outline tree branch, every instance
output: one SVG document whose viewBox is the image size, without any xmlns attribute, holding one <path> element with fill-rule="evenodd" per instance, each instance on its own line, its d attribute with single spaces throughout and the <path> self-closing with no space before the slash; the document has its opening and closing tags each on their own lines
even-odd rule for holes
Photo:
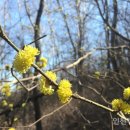
<svg viewBox="0 0 130 130">
<path fill-rule="evenodd" d="M 128 42 L 130 42 L 130 39 L 129 39 L 121 34 L 115 29 L 110 25 L 104 17 L 101 10 L 98 0 L 95 0 L 96 3 L 100 14 L 105 24 L 114 32 L 116 33 L 114 34 L 116 34 L 124 40 Z"/>
</svg>

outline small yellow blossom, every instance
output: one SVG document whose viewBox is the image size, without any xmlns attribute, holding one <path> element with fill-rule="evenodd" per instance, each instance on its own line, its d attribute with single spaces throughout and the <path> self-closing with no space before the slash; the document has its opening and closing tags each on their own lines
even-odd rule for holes
<svg viewBox="0 0 130 130">
<path fill-rule="evenodd" d="M 8 105 L 7 101 L 5 100 L 2 101 L 2 106 L 4 107 Z"/>
<path fill-rule="evenodd" d="M 26 73 L 26 72 L 31 66 L 35 60 L 35 56 L 39 55 L 39 53 L 38 49 L 29 45 L 27 46 L 26 47 L 25 45 L 24 50 L 20 50 L 16 56 L 15 57 L 14 64 L 13 62 L 14 67 L 16 70 L 17 71 L 21 73 Z"/>
<path fill-rule="evenodd" d="M 18 118 L 16 116 L 13 120 L 14 122 L 18 121 Z"/>
<path fill-rule="evenodd" d="M 46 67 L 47 63 L 47 59 L 43 57 L 41 57 L 39 61 L 38 60 L 37 64 L 39 68 L 43 68 Z"/>
<path fill-rule="evenodd" d="M 17 130 L 14 128 L 10 128 L 7 130 Z"/>
<path fill-rule="evenodd" d="M 26 105 L 26 103 L 22 103 L 22 107 L 25 107 Z"/>
<path fill-rule="evenodd" d="M 4 84 L 2 90 L 1 91 L 4 95 L 8 97 L 11 96 L 10 85 L 8 84 Z"/>
<path fill-rule="evenodd" d="M 101 73 L 98 71 L 97 70 L 94 74 L 94 75 L 98 80 L 100 77 Z"/>
<path fill-rule="evenodd" d="M 71 87 L 72 87 L 71 83 L 67 80 L 63 79 L 65 80 L 61 80 L 58 86 L 58 91 L 57 89 L 58 96 L 61 102 L 64 103 L 68 102 L 71 96 L 72 96 L 72 92 Z"/>
<path fill-rule="evenodd" d="M 123 94 L 124 99 L 128 100 L 130 97 L 130 87 L 126 88 L 125 87 Z"/>
<path fill-rule="evenodd" d="M 42 76 L 40 80 L 40 91 L 45 95 L 52 95 L 54 91 L 54 89 L 52 89 L 52 86 L 48 80 L 43 76 Z M 47 71 L 45 74 L 47 75 L 45 76 L 48 76 L 52 81 L 56 82 L 57 78 L 55 73 L 51 71 Z"/>
<path fill-rule="evenodd" d="M 13 108 L 14 106 L 11 102 L 9 105 L 10 108 Z"/>
</svg>

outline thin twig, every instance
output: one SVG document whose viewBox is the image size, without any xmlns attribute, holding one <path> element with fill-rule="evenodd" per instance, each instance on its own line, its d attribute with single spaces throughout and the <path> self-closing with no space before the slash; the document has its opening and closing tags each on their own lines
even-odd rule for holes
<svg viewBox="0 0 130 130">
<path fill-rule="evenodd" d="M 17 80 L 24 89 L 29 92 L 28 88 L 17 78 L 17 75 L 16 77 L 13 71 L 13 66 L 11 69 L 11 73 L 13 77 Z"/>
<path fill-rule="evenodd" d="M 37 86 L 38 88 L 38 84 L 30 88 L 27 88 L 17 77 L 17 75 L 16 77 L 13 71 L 13 66 L 11 69 L 11 73 L 13 77 L 17 80 L 26 91 L 29 92 L 36 88 Z"/>
<path fill-rule="evenodd" d="M 72 97 L 78 99 L 89 103 L 99 107 L 103 109 L 111 112 L 116 112 L 114 110 L 110 108 L 98 103 L 93 101 L 81 96 L 76 93 L 72 95 Z"/>
<path fill-rule="evenodd" d="M 36 121 L 30 125 L 28 126 L 31 127 L 46 117 L 53 115 L 55 113 L 70 103 L 70 100 L 69 102 L 61 106 L 50 113 L 43 116 Z"/>
<path fill-rule="evenodd" d="M 54 114 L 69 104 L 71 100 L 67 103 L 65 104 L 64 104 L 51 112 L 45 115 L 44 115 L 36 121 L 28 125 L 22 126 L 17 126 L 14 128 L 29 128 L 36 124 L 40 121 L 47 117 L 48 117 Z M 1 128 L 11 128 L 9 127 L 0 127 Z"/>
<path fill-rule="evenodd" d="M 114 130 L 114 127 L 112 114 L 113 113 L 109 112 L 111 121 L 111 130 Z"/>
<path fill-rule="evenodd" d="M 77 60 L 71 64 L 70 64 L 65 67 L 54 69 L 53 72 L 57 72 L 57 71 L 69 69 L 74 67 L 80 63 L 82 61 L 88 57 L 95 51 L 97 50 L 95 49 L 93 50 L 89 52 L 88 52 Z"/>
<path fill-rule="evenodd" d="M 48 35 L 44 35 L 31 42 L 26 45 L 29 45 L 43 38 L 47 36 Z"/>
</svg>

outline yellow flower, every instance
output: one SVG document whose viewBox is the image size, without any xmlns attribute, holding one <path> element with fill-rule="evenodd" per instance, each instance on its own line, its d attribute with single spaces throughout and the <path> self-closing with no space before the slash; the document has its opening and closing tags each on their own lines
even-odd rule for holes
<svg viewBox="0 0 130 130">
<path fill-rule="evenodd" d="M 35 60 L 35 56 L 39 54 L 40 53 L 37 48 L 33 47 L 29 45 L 27 46 L 26 47 L 25 45 L 24 50 L 20 50 L 16 56 L 15 57 L 14 64 L 13 62 L 14 67 L 16 70 L 17 71 L 21 73 L 26 73 L 28 69 L 29 69 Z"/>
<path fill-rule="evenodd" d="M 43 57 L 42 58 L 41 56 L 40 61 L 37 62 L 37 64 L 39 68 L 43 68 L 46 67 L 47 63 L 47 59 Z"/>
<path fill-rule="evenodd" d="M 121 109 L 121 111 L 125 114 L 130 114 L 130 105 L 128 103 L 124 102 L 123 103 Z"/>
<path fill-rule="evenodd" d="M 122 104 L 123 104 L 123 100 L 121 99 L 114 99 L 111 104 L 112 104 L 112 106 L 113 110 L 117 111 L 121 110 Z"/>
<path fill-rule="evenodd" d="M 126 88 L 125 87 L 123 94 L 124 99 L 128 100 L 130 97 L 130 87 Z"/>
<path fill-rule="evenodd" d="M 72 87 L 71 83 L 67 80 L 63 79 L 65 80 L 61 80 L 58 86 L 58 91 L 57 89 L 58 96 L 61 102 L 64 103 L 68 102 L 71 96 L 72 96 L 72 92 L 71 87 Z"/>
<path fill-rule="evenodd" d="M 52 86 L 48 80 L 43 76 L 42 76 L 40 80 L 40 91 L 45 95 L 52 95 L 54 91 L 54 89 L 52 89 Z M 57 78 L 55 73 L 51 71 L 47 71 L 45 74 L 47 75 L 45 76 L 48 76 L 52 81 L 56 82 Z"/>
<path fill-rule="evenodd" d="M 99 79 L 101 74 L 99 71 L 96 71 L 94 75 L 97 79 Z"/>
<path fill-rule="evenodd" d="M 8 105 L 7 101 L 5 100 L 2 101 L 2 106 L 4 107 Z"/>
<path fill-rule="evenodd" d="M 10 103 L 9 106 L 11 108 L 15 107 L 14 106 L 13 103 Z"/>
<path fill-rule="evenodd" d="M 7 130 L 17 130 L 14 128 L 10 128 Z"/>
<path fill-rule="evenodd" d="M 125 114 L 130 114 L 130 104 L 127 103 L 121 99 L 114 99 L 112 102 L 112 106 L 113 110 L 117 111 L 121 111 Z"/>
<path fill-rule="evenodd" d="M 16 116 L 13 120 L 14 122 L 18 121 L 18 118 Z"/>
<path fill-rule="evenodd" d="M 8 97 L 11 96 L 10 85 L 8 84 L 4 84 L 4 85 L 1 91 L 2 91 L 3 94 Z"/>
<path fill-rule="evenodd" d="M 22 107 L 25 107 L 26 105 L 26 103 L 22 103 Z"/>
</svg>

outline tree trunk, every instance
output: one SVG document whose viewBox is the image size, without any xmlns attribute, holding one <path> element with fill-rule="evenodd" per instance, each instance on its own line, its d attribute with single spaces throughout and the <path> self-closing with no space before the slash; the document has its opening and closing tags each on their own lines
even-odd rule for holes
<svg viewBox="0 0 130 130">
<path fill-rule="evenodd" d="M 44 4 L 44 0 L 40 0 L 39 7 L 36 19 L 34 30 L 35 35 L 34 36 L 34 40 L 38 39 L 40 36 L 40 22 L 43 10 Z M 35 120 L 38 120 L 41 116 L 40 104 L 38 99 L 34 99 L 33 102 L 35 113 Z M 43 130 L 42 126 L 42 122 L 40 120 L 36 125 L 36 130 Z M 40 41 L 36 41 L 35 43 L 36 49 L 37 47 L 40 52 L 41 52 L 41 50 Z M 37 95 L 38 90 L 37 89 L 37 88 L 33 90 L 33 94 L 36 95 Z M 39 61 L 41 53 L 40 55 L 36 57 L 36 62 Z M 35 75 L 37 75 L 37 71 L 35 69 Z"/>
<path fill-rule="evenodd" d="M 113 5 L 114 13 L 113 11 L 114 14 L 113 15 L 112 28 L 116 29 L 117 23 L 118 8 L 117 4 L 117 0 L 113 0 Z M 118 68 L 116 56 L 115 50 L 112 49 L 111 54 L 111 61 L 113 68 L 114 71 L 118 72 L 119 71 Z M 113 47 L 117 46 L 117 41 L 115 32 L 111 31 L 111 46 Z"/>
</svg>

